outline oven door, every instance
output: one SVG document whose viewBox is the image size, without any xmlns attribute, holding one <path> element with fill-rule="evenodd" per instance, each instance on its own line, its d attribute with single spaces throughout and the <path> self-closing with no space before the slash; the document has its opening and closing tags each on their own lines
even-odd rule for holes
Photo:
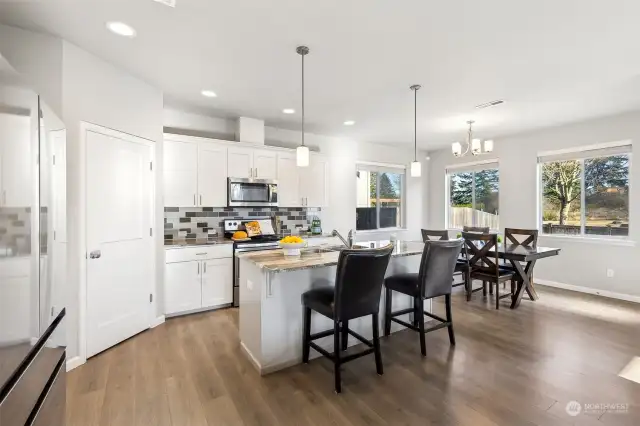
<svg viewBox="0 0 640 426">
<path fill-rule="evenodd" d="M 233 207 L 249 207 L 274 206 L 278 206 L 277 191 L 277 183 L 275 180 L 257 179 L 248 179 L 228 178 L 228 206 Z"/>
</svg>

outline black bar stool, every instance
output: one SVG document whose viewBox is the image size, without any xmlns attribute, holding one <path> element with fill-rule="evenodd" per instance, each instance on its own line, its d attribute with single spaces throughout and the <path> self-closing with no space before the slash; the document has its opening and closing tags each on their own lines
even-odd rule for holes
<svg viewBox="0 0 640 426">
<path fill-rule="evenodd" d="M 448 327 L 450 344 L 455 345 L 455 339 L 452 320 L 451 305 L 452 277 L 456 266 L 457 260 L 463 246 L 463 239 L 445 241 L 426 241 L 421 260 L 419 273 L 405 273 L 393 275 L 385 279 L 385 336 L 390 335 L 392 321 L 420 333 L 421 354 L 426 357 L 425 333 Z M 446 313 L 446 320 L 429 312 L 425 312 L 423 308 L 423 300 L 445 295 Z M 392 290 L 414 297 L 414 307 L 398 311 L 392 313 Z M 424 314 L 442 323 L 428 329 L 424 329 Z M 417 326 L 394 318 L 412 312 Z"/>
<path fill-rule="evenodd" d="M 375 352 L 376 370 L 379 375 L 383 375 L 383 370 L 379 340 L 378 317 L 382 285 L 391 254 L 393 250 L 393 244 L 379 249 L 346 249 L 341 251 L 337 267 L 335 285 L 312 289 L 301 295 L 304 308 L 303 363 L 308 363 L 310 347 L 332 360 L 334 364 L 335 388 L 336 393 L 341 393 L 341 379 L 340 368 L 342 364 Z M 369 341 L 359 334 L 348 328 L 348 321 L 372 314 L 373 343 Z M 311 334 L 311 309 L 335 321 L 333 329 Z M 369 347 L 365 351 L 340 358 L 340 348 L 346 351 L 348 333 Z M 330 353 L 313 342 L 315 339 L 334 335 L 334 353 Z"/>
</svg>

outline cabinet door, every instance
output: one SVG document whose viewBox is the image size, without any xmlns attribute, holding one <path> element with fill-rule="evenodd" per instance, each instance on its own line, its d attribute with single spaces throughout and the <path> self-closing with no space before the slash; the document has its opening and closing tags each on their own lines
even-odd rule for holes
<svg viewBox="0 0 640 426">
<path fill-rule="evenodd" d="M 190 207 L 197 206 L 198 161 L 198 144 L 190 142 L 181 142 L 165 140 L 163 145 L 164 167 L 164 202 L 166 207 Z"/>
<path fill-rule="evenodd" d="M 234 178 L 249 178 L 253 177 L 253 149 L 237 147 L 229 147 L 227 156 L 228 172 L 228 176 Z"/>
<path fill-rule="evenodd" d="M 304 207 L 326 207 L 327 193 L 326 176 L 327 162 L 323 157 L 311 156 L 309 166 L 305 168 L 300 168 L 300 192 Z"/>
<path fill-rule="evenodd" d="M 31 141 L 30 117 L 7 114 L 0 114 L 0 145 L 2 190 L 1 205 L 7 207 L 28 207 L 32 205 L 32 198 L 31 176 L 34 165 L 31 160 Z"/>
<path fill-rule="evenodd" d="M 202 267 L 200 261 L 189 261 L 191 262 L 170 263 L 165 265 L 165 314 L 177 313 L 202 307 L 201 278 Z"/>
<path fill-rule="evenodd" d="M 285 153 L 278 153 L 277 158 L 278 199 L 279 206 L 284 207 L 293 207 L 302 205 L 302 201 L 299 189 L 299 169 L 296 164 L 296 159 L 295 154 Z"/>
<path fill-rule="evenodd" d="M 202 307 L 215 307 L 232 303 L 233 295 L 233 263 L 231 258 L 224 258 L 222 259 L 215 259 L 202 261 L 203 266 L 202 287 Z"/>
<path fill-rule="evenodd" d="M 276 152 L 263 150 L 255 150 L 253 162 L 254 162 L 254 177 L 261 179 L 277 179 L 277 156 Z"/>
<path fill-rule="evenodd" d="M 198 205 L 205 207 L 225 207 L 227 204 L 227 147 L 215 144 L 203 142 L 199 144 L 198 169 L 198 184 L 199 194 Z"/>
</svg>

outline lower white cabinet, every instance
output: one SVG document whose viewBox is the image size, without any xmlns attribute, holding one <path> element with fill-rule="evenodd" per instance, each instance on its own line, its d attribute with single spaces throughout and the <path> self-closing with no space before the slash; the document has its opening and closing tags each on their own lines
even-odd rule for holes
<svg viewBox="0 0 640 426">
<path fill-rule="evenodd" d="M 233 302 L 233 282 L 232 257 L 216 258 L 206 258 L 209 256 L 218 254 L 231 255 L 231 245 L 223 247 L 199 251 L 193 248 L 175 249 L 169 250 L 167 254 L 167 262 L 165 266 L 165 314 L 173 315 L 205 308 L 212 308 L 229 305 Z M 225 253 L 220 253 L 222 248 Z"/>
</svg>

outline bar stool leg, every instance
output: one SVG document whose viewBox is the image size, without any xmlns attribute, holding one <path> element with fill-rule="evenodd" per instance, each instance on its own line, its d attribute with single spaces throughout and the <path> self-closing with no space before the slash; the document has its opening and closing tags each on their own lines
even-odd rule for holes
<svg viewBox="0 0 640 426">
<path fill-rule="evenodd" d="M 418 325 L 420 336 L 420 340 L 421 352 L 422 356 L 426 356 L 426 341 L 425 330 L 424 317 L 424 313 L 423 315 L 419 315 L 418 320 Z"/>
<path fill-rule="evenodd" d="M 448 328 L 449 338 L 451 346 L 456 344 L 453 326 L 452 319 L 452 318 L 451 295 L 449 294 L 445 296 L 446 318 L 449 323 Z"/>
<path fill-rule="evenodd" d="M 342 325 L 341 346 L 343 351 L 347 349 L 348 345 L 348 320 L 346 321 L 342 321 Z"/>
<path fill-rule="evenodd" d="M 341 374 L 340 345 L 340 323 L 338 320 L 334 320 L 334 368 L 335 390 L 336 393 L 341 393 Z"/>
<path fill-rule="evenodd" d="M 384 336 L 390 336 L 391 324 L 392 300 L 392 290 L 385 288 L 385 306 L 384 329 Z"/>
<path fill-rule="evenodd" d="M 379 318 L 378 313 L 372 314 L 372 321 L 373 339 L 375 358 L 377 374 L 379 375 L 383 375 L 383 366 L 382 362 L 380 345 L 379 336 Z"/>
<path fill-rule="evenodd" d="M 418 317 L 421 313 L 419 300 L 418 297 L 414 297 L 413 300 L 413 309 L 414 309 L 412 325 L 415 326 L 419 325 L 418 324 Z"/>
<path fill-rule="evenodd" d="M 310 333 L 311 312 L 311 308 L 305 306 L 304 309 L 303 334 L 303 363 L 308 363 L 309 361 L 310 346 L 309 344 L 311 331 Z"/>
</svg>

